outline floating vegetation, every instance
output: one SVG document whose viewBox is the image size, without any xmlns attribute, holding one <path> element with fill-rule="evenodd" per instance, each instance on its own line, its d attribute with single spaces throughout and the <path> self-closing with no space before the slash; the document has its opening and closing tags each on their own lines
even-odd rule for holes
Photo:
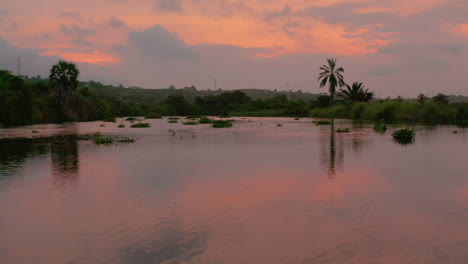
<svg viewBox="0 0 468 264">
<path fill-rule="evenodd" d="M 293 120 L 299 120 L 301 119 L 297 117 Z"/>
<path fill-rule="evenodd" d="M 32 130 L 33 135 L 34 134 L 38 133 L 40 132 L 36 130 Z"/>
<path fill-rule="evenodd" d="M 119 123 L 118 128 L 125 128 L 125 125 L 124 124 L 120 124 Z"/>
<path fill-rule="evenodd" d="M 181 118 L 177 117 L 170 117 L 167 119 L 172 120 L 178 120 Z"/>
<path fill-rule="evenodd" d="M 280 124 L 275 125 L 278 127 L 282 127 L 284 125 Z"/>
<path fill-rule="evenodd" d="M 398 129 L 400 130 L 395 130 L 392 134 L 392 136 L 395 142 L 402 144 L 410 144 L 414 143 L 415 137 L 415 131 L 411 129 Z"/>
<path fill-rule="evenodd" d="M 100 127 L 105 127 L 105 124 L 101 124 Z"/>
<path fill-rule="evenodd" d="M 94 143 L 98 145 L 108 145 L 116 143 L 131 143 L 135 142 L 135 139 L 126 137 L 122 137 L 106 136 L 102 136 L 101 133 L 97 132 L 91 138 Z"/>
<path fill-rule="evenodd" d="M 382 123 L 375 123 L 373 127 L 373 129 L 374 131 L 382 133 L 386 131 L 387 129 L 386 125 Z"/>
<path fill-rule="evenodd" d="M 126 121 L 134 121 L 139 120 L 135 117 L 129 117 L 124 120 Z"/>
<path fill-rule="evenodd" d="M 327 120 L 319 120 L 315 121 L 313 121 L 311 122 L 317 125 L 331 125 L 331 121 Z"/>
<path fill-rule="evenodd" d="M 137 124 L 133 124 L 132 123 L 131 128 L 146 128 L 150 127 L 150 124 L 148 123 L 135 123 Z"/>
<path fill-rule="evenodd" d="M 167 122 L 169 123 L 178 123 L 178 120 L 176 119 L 172 119 Z"/>
<path fill-rule="evenodd" d="M 158 113 L 155 112 L 147 116 L 144 117 L 147 119 L 161 119 L 164 117 Z"/>
<path fill-rule="evenodd" d="M 188 122 L 184 122 L 183 125 L 198 125 L 199 123 L 194 121 L 190 121 Z"/>
<path fill-rule="evenodd" d="M 201 117 L 199 120 L 199 123 L 202 124 L 209 124 L 213 123 L 213 120 L 209 118 L 205 117 Z"/>
<path fill-rule="evenodd" d="M 335 131 L 338 133 L 349 133 L 350 131 L 350 129 L 348 128 L 339 128 L 339 129 Z"/>
<path fill-rule="evenodd" d="M 233 120 L 216 120 L 214 121 L 213 122 L 213 123 L 212 127 L 215 128 L 228 128 L 233 126 L 232 121 Z"/>
<path fill-rule="evenodd" d="M 187 116 L 186 119 L 192 120 L 197 119 L 202 117 L 203 116 L 195 115 L 189 115 L 191 116 Z"/>
</svg>

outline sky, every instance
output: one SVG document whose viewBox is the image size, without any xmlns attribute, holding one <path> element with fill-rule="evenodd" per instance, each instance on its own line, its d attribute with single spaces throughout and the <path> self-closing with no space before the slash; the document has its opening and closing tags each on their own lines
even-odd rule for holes
<svg viewBox="0 0 468 264">
<path fill-rule="evenodd" d="M 379 97 L 398 96 L 410 97 L 423 93 L 430 95 L 438 93 L 468 95 L 468 85 L 465 78 L 468 74 L 468 0 L 82 0 L 78 1 L 58 0 L 0 0 L 0 68 L 18 72 L 18 58 L 21 58 L 21 74 L 47 76 L 51 66 L 61 59 L 77 63 L 81 72 L 80 80 L 93 80 L 108 84 L 154 88 L 194 86 L 200 89 L 213 89 L 216 78 L 218 88 L 229 89 L 255 88 L 259 89 L 296 90 L 315 93 L 324 92 L 317 81 L 320 67 L 330 58 L 337 58 L 339 65 L 345 69 L 345 81 L 350 84 L 356 81 L 362 82 Z"/>
</svg>

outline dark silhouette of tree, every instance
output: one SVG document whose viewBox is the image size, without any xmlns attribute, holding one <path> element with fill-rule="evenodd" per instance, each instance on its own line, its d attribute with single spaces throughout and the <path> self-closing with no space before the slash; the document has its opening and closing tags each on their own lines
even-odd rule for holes
<svg viewBox="0 0 468 264">
<path fill-rule="evenodd" d="M 340 89 L 340 94 L 338 94 L 346 100 L 353 103 L 360 102 L 368 102 L 373 99 L 374 95 L 374 93 L 369 91 L 370 90 L 366 89 L 362 82 L 354 82 L 351 86 L 347 84 L 346 85 L 346 89 Z"/>
<path fill-rule="evenodd" d="M 422 94 L 419 94 L 417 98 L 417 100 L 418 104 L 423 105 L 426 103 L 427 99 L 428 99 L 426 95 Z"/>
<path fill-rule="evenodd" d="M 436 95 L 437 96 L 432 97 L 432 101 L 435 103 L 440 104 L 447 104 L 449 103 L 448 96 L 440 93 Z"/>
<path fill-rule="evenodd" d="M 75 64 L 61 60 L 57 64 L 53 65 L 51 69 L 49 78 L 51 83 L 51 86 L 57 97 L 59 105 L 62 107 L 66 106 L 70 98 L 77 89 L 78 87 L 78 83 L 79 71 Z"/>
<path fill-rule="evenodd" d="M 320 81 L 320 89 L 328 84 L 329 85 L 330 101 L 330 106 L 333 105 L 335 90 L 336 92 L 336 87 L 343 87 L 345 84 L 344 79 L 342 74 L 345 70 L 341 67 L 337 68 L 336 63 L 337 59 L 327 59 L 327 65 L 323 65 L 320 69 L 321 71 L 319 75 L 318 81 Z"/>
</svg>

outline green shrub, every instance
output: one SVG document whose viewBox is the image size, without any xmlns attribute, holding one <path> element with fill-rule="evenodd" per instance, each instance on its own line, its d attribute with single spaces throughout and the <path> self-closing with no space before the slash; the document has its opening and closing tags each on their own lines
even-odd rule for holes
<svg viewBox="0 0 468 264">
<path fill-rule="evenodd" d="M 201 117 L 199 120 L 199 123 L 202 124 L 209 124 L 213 123 L 213 120 L 209 118 L 205 117 Z"/>
<path fill-rule="evenodd" d="M 132 123 L 131 128 L 146 128 L 150 127 L 150 124 L 148 123 L 135 123 L 137 124 L 133 124 Z"/>
<path fill-rule="evenodd" d="M 190 121 L 188 122 L 184 122 L 183 125 L 198 125 L 199 123 L 198 122 Z"/>
<path fill-rule="evenodd" d="M 373 130 L 377 132 L 380 132 L 381 133 L 386 131 L 387 129 L 386 125 L 382 123 L 375 123 L 373 126 Z"/>
<path fill-rule="evenodd" d="M 410 144 L 414 142 L 415 136 L 415 131 L 411 129 L 401 129 L 394 131 L 392 134 L 393 139 L 398 143 L 403 144 Z"/>
<path fill-rule="evenodd" d="M 228 128 L 233 126 L 232 121 L 230 120 L 216 120 L 214 121 L 213 122 L 213 128 Z"/>
</svg>

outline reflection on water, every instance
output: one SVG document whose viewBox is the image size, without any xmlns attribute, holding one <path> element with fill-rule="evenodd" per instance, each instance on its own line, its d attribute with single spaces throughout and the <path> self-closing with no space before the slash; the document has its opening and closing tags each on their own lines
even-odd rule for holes
<svg viewBox="0 0 468 264">
<path fill-rule="evenodd" d="M 153 120 L 150 129 L 113 129 L 113 123 L 102 128 L 95 122 L 75 124 L 76 129 L 81 132 L 121 133 L 139 139 L 135 144 L 96 147 L 84 142 L 34 143 L 30 140 L 0 140 L 0 263 L 107 263 L 111 264 L 158 263 L 374 263 L 464 263 L 468 257 L 468 162 L 465 150 L 468 145 L 467 129 L 454 136 L 451 126 L 419 131 L 415 145 L 403 147 L 393 142 L 388 134 L 374 133 L 370 126 L 335 119 L 332 126 L 316 126 L 305 120 L 265 118 L 252 118 L 252 122 L 238 120 L 233 128 L 217 130 L 206 126 L 187 127 L 180 124 L 168 124 L 163 120 Z M 352 127 L 352 133 L 334 133 L 339 127 Z M 169 128 L 177 130 L 177 137 L 167 133 Z"/>
<path fill-rule="evenodd" d="M 78 183 L 78 172 L 79 162 L 78 149 L 78 145 L 77 141 L 70 140 L 64 142 L 56 143 L 52 143 L 50 148 L 51 152 L 52 174 L 54 180 L 54 184 L 59 188 L 66 189 L 76 188 Z"/>
</svg>

